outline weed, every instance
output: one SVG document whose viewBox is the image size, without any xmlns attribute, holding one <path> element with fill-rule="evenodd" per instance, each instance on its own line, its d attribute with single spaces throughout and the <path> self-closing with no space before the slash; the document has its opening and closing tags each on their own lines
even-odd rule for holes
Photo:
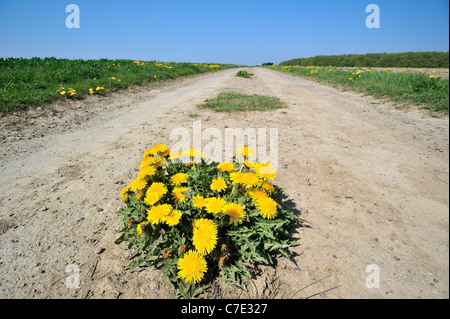
<svg viewBox="0 0 450 319">
<path fill-rule="evenodd" d="M 260 111 L 277 109 L 287 107 L 281 100 L 276 97 L 256 95 L 247 95 L 239 93 L 233 92 L 223 92 L 218 95 L 216 99 L 207 101 L 203 104 L 202 104 L 197 107 L 204 108 L 210 108 L 215 111 L 223 112 L 242 111 Z"/>
</svg>

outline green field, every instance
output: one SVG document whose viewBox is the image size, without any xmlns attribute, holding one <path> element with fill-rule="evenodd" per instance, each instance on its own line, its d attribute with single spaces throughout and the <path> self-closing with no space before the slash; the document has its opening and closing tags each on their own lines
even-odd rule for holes
<svg viewBox="0 0 450 319">
<path fill-rule="evenodd" d="M 418 105 L 426 109 L 449 114 L 449 80 L 441 78 L 437 76 L 410 72 L 394 72 L 388 69 L 375 71 L 367 68 L 346 68 L 302 66 L 283 66 L 271 66 L 270 68 L 308 78 L 313 79 L 345 89 L 366 93 L 378 98 L 388 98 L 397 103 Z"/>
<path fill-rule="evenodd" d="M 18 58 L 0 58 L 0 112 L 8 112 L 25 109 L 29 107 L 45 106 L 58 99 L 79 99 L 91 95 L 100 95 L 137 85 L 146 85 L 153 82 L 230 68 L 237 66 L 226 64 L 172 63 L 155 61 L 111 60 L 104 59 L 98 60 L 74 60 L 50 58 L 34 58 L 30 59 Z"/>
</svg>

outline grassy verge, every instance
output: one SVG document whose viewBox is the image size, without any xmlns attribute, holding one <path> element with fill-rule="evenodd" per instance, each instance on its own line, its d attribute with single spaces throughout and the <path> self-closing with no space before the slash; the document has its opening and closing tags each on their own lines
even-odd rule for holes
<svg viewBox="0 0 450 319">
<path fill-rule="evenodd" d="M 449 80 L 423 74 L 405 72 L 399 73 L 388 70 L 380 71 L 374 71 L 369 69 L 351 68 L 315 67 L 289 66 L 275 66 L 271 68 L 301 76 L 316 79 L 319 81 L 339 86 L 346 89 L 367 93 L 378 98 L 389 98 L 396 103 L 405 104 L 412 104 L 419 105 L 423 108 L 447 114 L 449 113 Z"/>
<path fill-rule="evenodd" d="M 169 63 L 152 61 L 148 62 L 127 60 L 73 60 L 50 58 L 34 58 L 30 59 L 16 58 L 0 58 L 0 112 L 8 112 L 25 109 L 31 107 L 47 105 L 58 99 L 80 99 L 89 95 L 99 95 L 138 85 L 145 85 L 154 81 L 173 79 L 179 77 L 235 67 L 234 65 L 185 63 Z"/>
<path fill-rule="evenodd" d="M 231 92 L 222 92 L 216 98 L 198 106 L 198 107 L 203 108 L 210 108 L 215 111 L 220 112 L 245 111 L 261 111 L 282 108 L 286 107 L 284 103 L 276 97 L 256 95 L 247 95 L 239 93 Z"/>
</svg>

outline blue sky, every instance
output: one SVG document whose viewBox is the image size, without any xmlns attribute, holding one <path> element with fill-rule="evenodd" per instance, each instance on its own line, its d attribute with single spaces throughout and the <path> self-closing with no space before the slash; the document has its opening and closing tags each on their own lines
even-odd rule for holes
<svg viewBox="0 0 450 319">
<path fill-rule="evenodd" d="M 416 1 L 412 0 L 313 0 L 309 1 L 297 0 L 250 0 L 166 1 L 66 0 L 0 0 L 0 57 L 46 57 L 94 59 L 103 58 L 116 58 L 184 62 L 227 63 L 255 65 L 265 62 L 278 63 L 287 59 L 320 55 L 418 51 L 449 51 L 449 0 Z M 72 3 L 78 5 L 80 10 L 80 29 L 67 29 L 65 22 L 68 15 L 65 11 L 67 5 Z M 366 6 L 373 3 L 380 7 L 380 29 L 366 28 Z"/>
</svg>

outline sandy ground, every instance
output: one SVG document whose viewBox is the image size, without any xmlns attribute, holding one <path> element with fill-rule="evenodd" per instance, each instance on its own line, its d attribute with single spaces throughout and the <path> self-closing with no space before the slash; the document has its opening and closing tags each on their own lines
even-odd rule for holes
<svg viewBox="0 0 450 319">
<path fill-rule="evenodd" d="M 278 172 L 277 185 L 285 189 L 289 206 L 308 221 L 308 227 L 299 227 L 294 232 L 301 245 L 293 249 L 298 267 L 281 257 L 276 268 L 264 267 L 252 293 L 237 295 L 232 291 L 208 290 L 206 297 L 285 297 L 321 278 L 325 279 L 299 292 L 294 298 L 449 298 L 449 117 L 435 118 L 419 110 L 399 110 L 393 105 L 358 94 L 341 91 L 273 70 L 253 68 L 254 77 L 250 79 L 235 77 L 236 70 L 228 70 L 178 80 L 155 87 L 130 90 L 109 96 L 53 105 L 54 112 L 39 110 L 0 118 L 0 298 L 170 298 L 170 291 L 163 281 L 160 271 L 148 268 L 141 272 L 131 274 L 127 271 L 129 253 L 114 243 L 119 225 L 117 211 L 123 207 L 118 194 L 136 175 L 142 152 L 157 143 L 175 144 L 169 139 L 172 129 L 182 127 L 192 130 L 193 121 L 201 121 L 202 129 L 211 128 L 278 128 Z M 287 108 L 274 111 L 225 114 L 197 108 L 198 104 L 229 90 L 276 96 L 287 104 Z M 79 287 L 74 287 L 78 270 Z M 195 118 L 188 117 L 190 113 L 200 115 Z"/>
</svg>

